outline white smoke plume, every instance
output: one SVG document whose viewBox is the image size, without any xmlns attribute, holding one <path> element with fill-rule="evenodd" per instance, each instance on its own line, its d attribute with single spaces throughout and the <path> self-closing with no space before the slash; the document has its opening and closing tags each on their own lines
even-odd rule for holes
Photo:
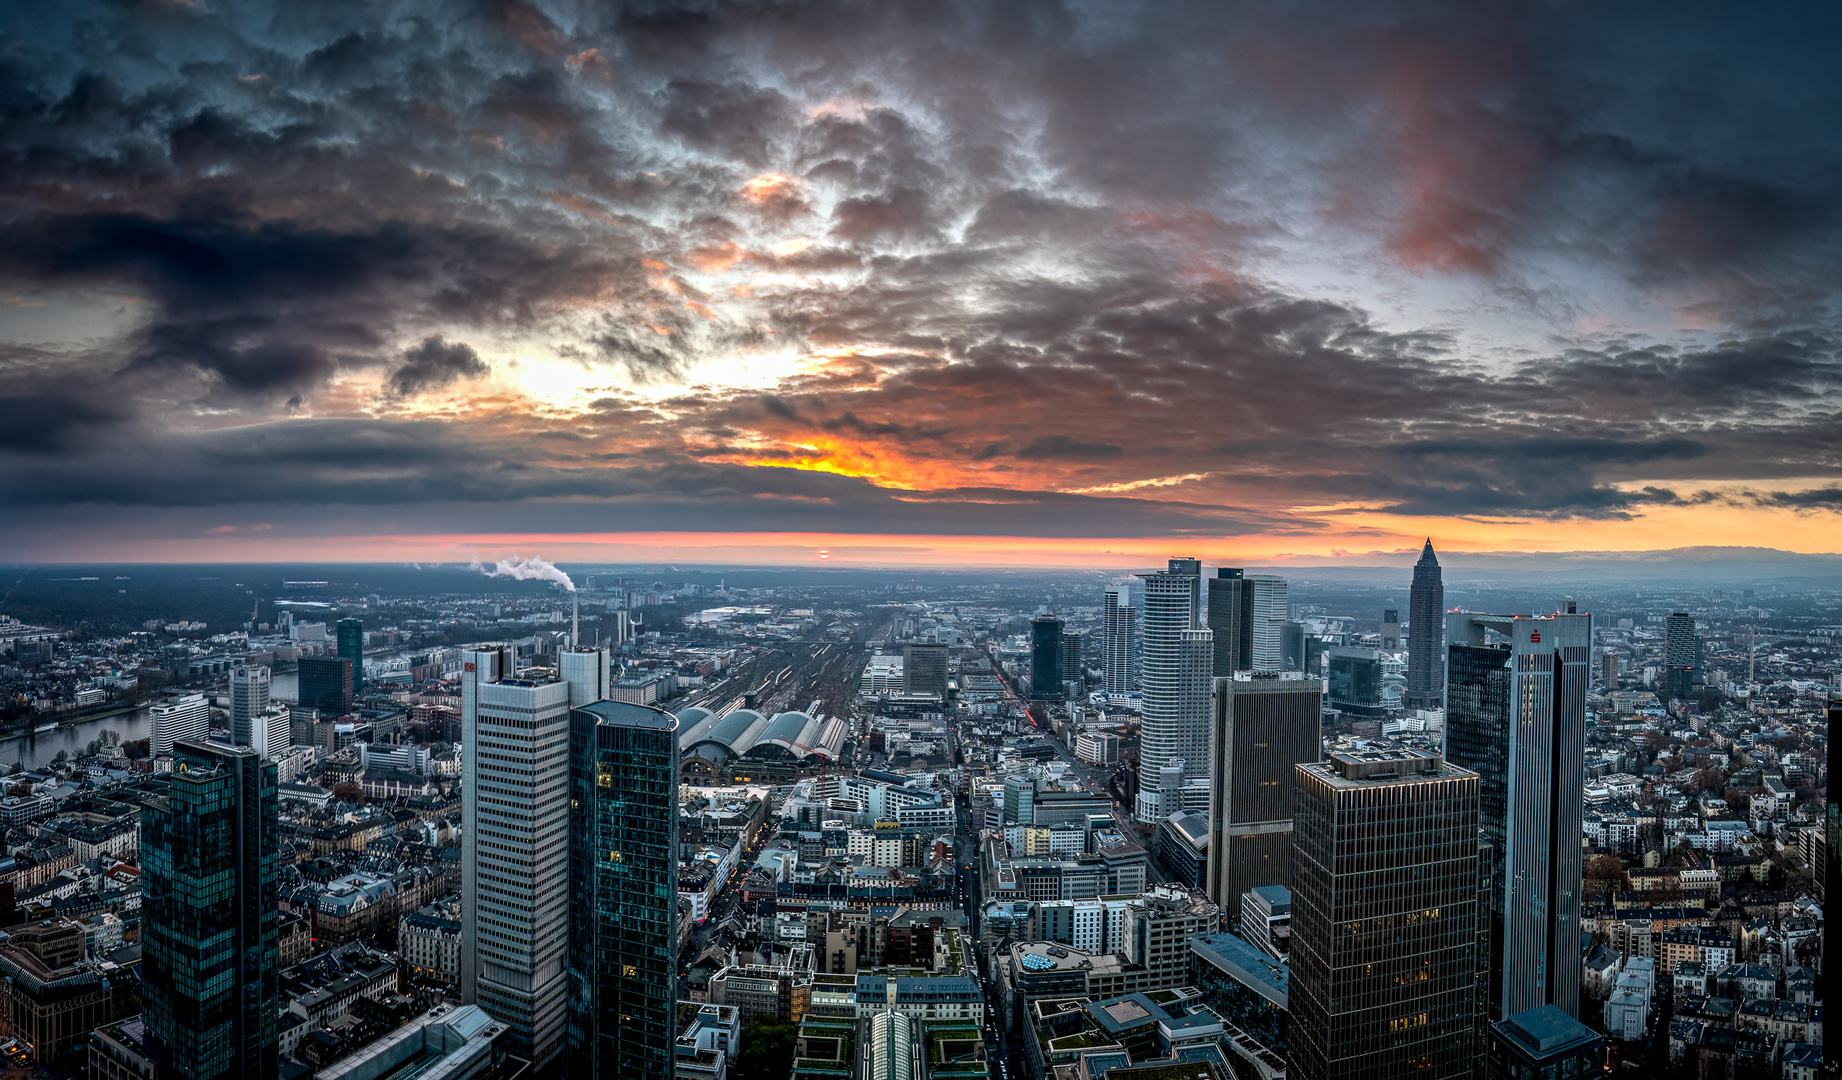
<svg viewBox="0 0 1842 1080">
<path fill-rule="evenodd" d="M 501 559 L 491 568 L 484 566 L 476 551 L 469 568 L 490 577 L 508 577 L 519 580 L 547 580 L 558 584 L 573 594 L 576 588 L 571 578 L 552 563 L 535 556 L 521 560 L 514 551 L 509 559 Z"/>
</svg>

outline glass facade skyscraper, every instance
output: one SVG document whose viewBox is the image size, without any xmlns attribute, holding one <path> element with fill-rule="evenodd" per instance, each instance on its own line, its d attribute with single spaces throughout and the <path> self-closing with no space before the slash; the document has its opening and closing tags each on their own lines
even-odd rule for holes
<svg viewBox="0 0 1842 1080">
<path fill-rule="evenodd" d="M 1474 996 L 1476 959 L 1478 776 L 1423 750 L 1333 753 L 1327 762 L 1295 766 L 1296 785 L 1289 998 L 1293 1076 L 1310 1080 L 1381 1080 L 1406 1075 L 1441 1080 L 1471 1077 L 1476 1066 Z"/>
<path fill-rule="evenodd" d="M 670 1078 L 674 1075 L 677 983 L 676 934 L 678 734 L 676 717 L 650 706 L 604 701 L 572 709 L 570 723 L 571 827 L 569 841 L 570 885 L 570 1071 L 572 1076 Z"/>
<path fill-rule="evenodd" d="M 1689 698 L 1693 693 L 1693 687 L 1699 680 L 1699 646 L 1694 615 L 1676 611 L 1665 618 L 1663 693 L 1668 698 Z"/>
<path fill-rule="evenodd" d="M 1227 677 L 1238 671 L 1252 669 L 1252 637 L 1248 630 L 1253 620 L 1253 595 L 1251 584 L 1241 569 L 1220 567 L 1215 578 L 1206 579 L 1205 622 L 1214 634 L 1214 676 Z"/>
<path fill-rule="evenodd" d="M 339 620 L 336 626 L 336 655 L 351 662 L 352 690 L 354 696 L 363 694 L 363 655 L 364 633 L 362 621 L 352 618 Z"/>
<path fill-rule="evenodd" d="M 1054 615 L 1044 614 L 1036 616 L 1032 623 L 1032 639 L 1031 698 L 1036 701 L 1061 698 L 1063 667 L 1062 657 L 1064 621 Z"/>
<path fill-rule="evenodd" d="M 354 683 L 353 666 L 349 658 L 338 656 L 301 657 L 298 664 L 298 697 L 300 705 L 318 710 L 323 717 L 347 716 L 352 710 L 354 699 Z"/>
<path fill-rule="evenodd" d="M 278 1075 L 278 931 L 279 845 L 277 768 L 252 748 L 183 740 L 174 744 L 168 794 L 151 799 L 142 811 L 140 847 L 142 904 L 144 1021 L 163 1076 L 202 1080 Z"/>
<path fill-rule="evenodd" d="M 1491 870 L 1491 967 L 1489 1019 L 1494 1021 L 1548 1004 L 1577 1016 L 1581 969 L 1578 952 L 1581 905 L 1585 702 L 1590 680 L 1591 616 L 1580 613 L 1527 618 L 1454 612 L 1446 620 L 1447 659 L 1445 752 L 1450 761 L 1481 775 L 1480 829 L 1495 858 Z"/>
<path fill-rule="evenodd" d="M 1131 585 L 1111 584 L 1105 587 L 1103 613 L 1104 657 L 1104 689 L 1110 693 L 1128 693 L 1138 690 L 1138 628 L 1137 609 L 1133 602 Z"/>
</svg>

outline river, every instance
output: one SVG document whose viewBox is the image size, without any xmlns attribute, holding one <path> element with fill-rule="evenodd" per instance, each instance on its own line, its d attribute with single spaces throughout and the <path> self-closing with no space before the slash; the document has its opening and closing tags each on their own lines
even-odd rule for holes
<svg viewBox="0 0 1842 1080">
<path fill-rule="evenodd" d="M 51 731 L 0 740 L 0 763 L 10 768 L 22 765 L 28 770 L 49 764 L 61 749 L 73 758 L 105 730 L 113 730 L 123 742 L 147 738 L 149 733 L 149 716 L 146 707 L 134 711 L 83 721 Z"/>
</svg>

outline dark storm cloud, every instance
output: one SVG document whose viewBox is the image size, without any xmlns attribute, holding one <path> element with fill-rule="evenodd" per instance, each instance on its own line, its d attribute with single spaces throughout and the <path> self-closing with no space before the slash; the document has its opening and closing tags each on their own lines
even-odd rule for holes
<svg viewBox="0 0 1842 1080">
<path fill-rule="evenodd" d="M 1842 264 L 1842 79 L 1832 57 L 1839 13 L 1450 3 L 1073 5 L 1053 2 L 640 3 L 611 7 L 433 1 L 394 5 L 17 5 L 0 22 L 0 294 L 128 298 L 116 335 L 0 362 L 0 487 L 21 506 L 143 505 L 283 490 L 303 504 L 449 506 L 549 499 L 644 508 L 702 528 L 797 528 L 856 516 L 895 530 L 1174 533 L 1312 524 L 1265 508 L 1347 502 L 1399 513 L 1615 517 L 1704 496 L 1691 482 L 1744 481 L 1755 505 L 1824 509 L 1833 501 L 1774 481 L 1842 476 L 1835 267 Z M 547 348 L 607 383 L 592 395 L 690 385 L 658 410 L 609 395 L 574 420 L 524 417 L 523 437 L 483 421 L 273 421 L 278 409 L 340 408 L 329 388 L 354 371 L 382 378 L 384 409 L 487 375 L 488 338 Z M 1373 297 L 1456 283 L 1481 295 L 1474 311 L 1415 330 L 1281 279 L 1292 260 L 1374 266 Z M 821 350 L 835 356 L 762 392 L 703 382 L 709 361 Z M 1054 494 L 1152 481 L 1214 484 L 1192 503 Z M 937 490 L 907 494 L 778 463 L 861 470 L 913 468 Z M 1494 316 L 1531 309 L 1556 328 L 1540 340 L 1489 336 Z"/>
<path fill-rule="evenodd" d="M 399 396 L 409 396 L 429 390 L 447 387 L 459 379 L 482 377 L 490 372 L 490 365 L 481 359 L 472 347 L 462 342 L 449 343 L 439 336 L 431 336 L 405 353 L 405 362 L 391 373 L 389 383 L 391 390 Z"/>
</svg>

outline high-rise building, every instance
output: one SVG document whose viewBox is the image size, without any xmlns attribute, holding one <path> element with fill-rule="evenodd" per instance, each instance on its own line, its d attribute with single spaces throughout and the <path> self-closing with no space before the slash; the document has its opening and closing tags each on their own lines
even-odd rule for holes
<svg viewBox="0 0 1842 1080">
<path fill-rule="evenodd" d="M 1606 1038 L 1549 1004 L 1489 1025 L 1486 1037 L 1486 1080 L 1586 1080 L 1602 1076 L 1606 1069 Z"/>
<path fill-rule="evenodd" d="M 1445 752 L 1449 761 L 1480 774 L 1480 824 L 1492 855 L 1488 1018 L 1494 1021 L 1551 1003 L 1570 1015 L 1577 1014 L 1581 971 L 1577 950 L 1581 911 L 1585 704 L 1590 676 L 1591 616 L 1582 614 L 1524 617 L 1453 613 L 1446 617 Z"/>
<path fill-rule="evenodd" d="M 1282 662 L 1280 670 L 1303 670 L 1305 662 L 1305 644 L 1306 638 L 1304 625 L 1300 622 L 1287 620 L 1281 624 Z"/>
<path fill-rule="evenodd" d="M 1110 693 L 1129 693 L 1138 690 L 1138 611 L 1132 600 L 1132 587 L 1126 584 L 1108 584 L 1104 592 L 1103 620 L 1104 650 L 1103 661 L 1105 690 Z"/>
<path fill-rule="evenodd" d="M 1380 622 L 1381 648 L 1385 650 L 1399 650 L 1404 636 L 1400 621 L 1400 613 L 1398 608 L 1384 608 Z"/>
<path fill-rule="evenodd" d="M 142 812 L 140 845 L 143 941 L 143 1016 L 148 1040 L 160 1060 L 157 1075 L 202 1080 L 209 1078 L 275 1077 L 278 1070 L 279 803 L 276 766 L 249 748 L 182 739 L 172 747 L 174 766 L 166 795 L 150 799 Z"/>
<path fill-rule="evenodd" d="M 1186 725 L 1207 721 L 1208 693 L 1193 701 L 1194 677 L 1186 662 L 1185 633 L 1196 628 L 1201 581 L 1199 560 L 1173 557 L 1166 570 L 1143 574 L 1143 605 L 1140 622 L 1141 644 L 1140 684 L 1142 725 L 1139 765 L 1139 790 L 1135 812 L 1139 822 L 1153 826 L 1180 807 L 1164 808 L 1160 785 L 1161 773 L 1167 764 L 1182 757 Z"/>
<path fill-rule="evenodd" d="M 1283 578 L 1268 576 L 1253 576 L 1245 579 L 1251 592 L 1251 619 L 1247 629 L 1250 639 L 1250 669 L 1269 671 L 1283 670 L 1288 667 L 1287 659 L 1285 630 L 1288 616 L 1288 582 Z M 1302 650 L 1302 630 L 1299 643 Z"/>
<path fill-rule="evenodd" d="M 606 648 L 578 647 L 562 650 L 559 657 L 562 681 L 569 685 L 569 697 L 572 704 L 599 702 L 609 697 L 609 691 L 613 684 L 613 675 L 610 651 Z"/>
<path fill-rule="evenodd" d="M 267 711 L 270 699 L 271 672 L 267 666 L 238 664 L 231 668 L 230 682 L 233 730 L 240 730 L 247 726 L 252 717 Z M 249 740 L 240 737 L 236 740 L 239 745 L 250 745 Z"/>
<path fill-rule="evenodd" d="M 1253 618 L 1253 591 L 1249 580 L 1245 578 L 1241 569 L 1221 567 L 1214 578 L 1206 579 L 1207 594 L 1203 601 L 1206 624 L 1214 632 L 1214 676 L 1223 677 L 1252 668 L 1252 636 L 1249 631 Z"/>
<path fill-rule="evenodd" d="M 911 642 L 903 644 L 903 675 L 905 692 L 912 694 L 933 694 L 944 703 L 948 698 L 950 667 L 950 647 L 944 642 Z"/>
<path fill-rule="evenodd" d="M 1290 886 L 1296 765 L 1320 760 L 1322 753 L 1320 722 L 1323 681 L 1300 674 L 1244 672 L 1214 681 L 1211 748 L 1213 753 L 1207 891 L 1231 925 L 1239 923 L 1242 895 L 1258 886 Z"/>
<path fill-rule="evenodd" d="M 189 693 L 174 696 L 149 708 L 150 734 L 150 754 L 169 754 L 179 740 L 203 740 L 208 737 L 210 728 L 210 704 L 203 693 Z"/>
<path fill-rule="evenodd" d="M 676 717 L 650 706 L 601 700 L 574 708 L 570 715 L 570 785 L 573 808 L 569 841 L 571 1014 L 569 1038 L 574 1075 L 596 1080 L 603 1077 L 673 1077 L 675 1068 L 677 965 L 676 949 L 678 737 Z"/>
<path fill-rule="evenodd" d="M 1059 699 L 1062 695 L 1062 646 L 1064 621 L 1050 613 L 1035 616 L 1031 627 L 1032 639 L 1031 698 L 1035 700 Z"/>
<path fill-rule="evenodd" d="M 1035 823 L 1035 780 L 1026 774 L 1016 774 L 1005 778 L 1003 782 L 1003 798 L 1002 819 L 1005 825 L 1030 825 Z"/>
<path fill-rule="evenodd" d="M 1083 634 L 1066 632 L 1062 634 L 1060 648 L 1061 670 L 1061 681 L 1065 687 L 1071 683 L 1079 685 L 1084 684 L 1086 671 L 1085 658 L 1085 644 Z"/>
<path fill-rule="evenodd" d="M 336 623 L 336 656 L 350 661 L 352 676 L 352 691 L 355 696 L 363 694 L 363 657 L 364 633 L 362 621 L 354 618 L 345 618 Z"/>
<path fill-rule="evenodd" d="M 566 1030 L 569 893 L 568 873 L 570 708 L 572 684 L 540 668 L 514 674 L 512 649 L 490 644 L 462 650 L 462 739 L 469 766 L 463 791 L 462 883 L 463 930 L 461 984 L 462 1003 L 478 1005 L 509 1026 L 515 1052 L 541 1067 L 562 1050 Z"/>
<path fill-rule="evenodd" d="M 317 709 L 322 715 L 341 716 L 351 714 L 354 700 L 354 674 L 351 659 L 340 656 L 302 657 L 298 663 L 298 700 L 302 706 Z"/>
<path fill-rule="evenodd" d="M 1663 689 L 1666 698 L 1689 698 L 1692 694 L 1695 683 L 1699 682 L 1699 645 L 1694 617 L 1689 613 L 1675 612 L 1665 618 Z"/>
<path fill-rule="evenodd" d="M 1442 704 L 1444 685 L 1444 596 L 1442 571 L 1428 537 L 1415 568 L 1411 587 L 1407 641 L 1408 657 L 1407 680 L 1402 703 L 1409 708 L 1437 708 Z"/>
<path fill-rule="evenodd" d="M 1618 689 L 1619 655 L 1616 649 L 1606 648 L 1601 652 L 1601 672 L 1600 676 L 1601 688 L 1607 692 Z"/>
<path fill-rule="evenodd" d="M 1361 717 L 1376 717 L 1386 714 L 1382 699 L 1383 665 L 1380 650 L 1348 647 L 1333 647 L 1328 652 L 1328 695 L 1331 707 L 1349 715 Z"/>
<path fill-rule="evenodd" d="M 1304 1080 L 1413 1076 L 1431 1079 L 1471 1077 L 1475 1066 L 1474 964 L 1477 894 L 1478 776 L 1423 750 L 1333 753 L 1326 762 L 1296 766 L 1290 969 L 1292 1072 Z"/>
<path fill-rule="evenodd" d="M 1214 682 L 1213 667 L 1214 653 L 1212 632 L 1204 627 L 1183 631 L 1180 648 L 1179 683 L 1181 707 L 1171 750 L 1171 760 L 1185 762 L 1185 777 L 1191 781 L 1210 778 L 1212 766 L 1210 758 L 1211 716 Z M 1183 808 L 1167 801 L 1164 806 L 1167 813 Z"/>
</svg>

